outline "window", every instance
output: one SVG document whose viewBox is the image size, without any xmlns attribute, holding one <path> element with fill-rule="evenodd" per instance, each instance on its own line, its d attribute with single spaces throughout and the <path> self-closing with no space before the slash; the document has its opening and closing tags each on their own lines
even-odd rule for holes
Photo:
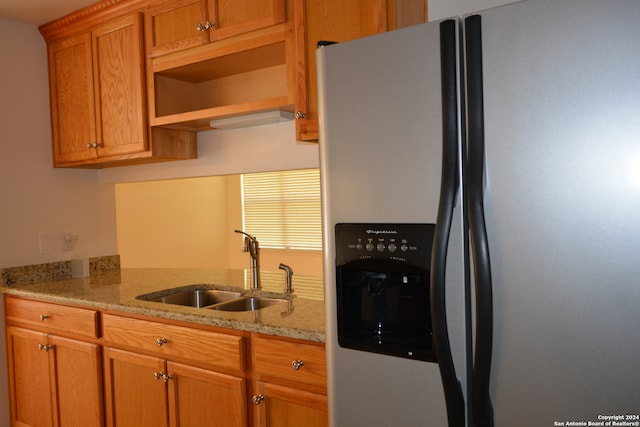
<svg viewBox="0 0 640 427">
<path fill-rule="evenodd" d="M 246 174 L 242 175 L 243 223 L 244 230 L 248 233 L 257 237 L 262 248 L 310 250 L 322 250 L 320 184 L 319 169 L 302 170 L 284 171 Z"/>
</svg>

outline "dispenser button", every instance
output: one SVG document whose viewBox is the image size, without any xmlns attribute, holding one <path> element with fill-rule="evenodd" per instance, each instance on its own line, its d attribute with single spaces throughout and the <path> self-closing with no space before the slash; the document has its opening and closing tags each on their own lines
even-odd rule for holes
<svg viewBox="0 0 640 427">
<path fill-rule="evenodd" d="M 397 245 L 393 243 L 392 243 L 388 245 L 388 250 L 393 253 L 394 252 L 397 250 Z"/>
<path fill-rule="evenodd" d="M 408 246 L 406 244 L 402 244 L 400 248 L 402 252 L 406 252 L 408 250 Z"/>
<path fill-rule="evenodd" d="M 385 248 L 385 245 L 383 243 L 379 243 L 377 246 L 377 250 L 380 252 L 384 252 Z"/>
<path fill-rule="evenodd" d="M 370 252 L 374 250 L 375 248 L 374 244 L 370 242 L 366 244 L 366 250 Z"/>
</svg>

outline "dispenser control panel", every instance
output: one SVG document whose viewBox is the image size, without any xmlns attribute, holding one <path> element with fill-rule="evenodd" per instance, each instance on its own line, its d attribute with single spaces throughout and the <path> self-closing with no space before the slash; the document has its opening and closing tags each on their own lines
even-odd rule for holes
<svg viewBox="0 0 640 427">
<path fill-rule="evenodd" d="M 425 268 L 429 268 L 435 224 L 393 223 L 340 223 L 335 225 L 336 241 L 336 264 L 340 265 L 359 259 L 384 259 L 408 263 Z"/>
</svg>

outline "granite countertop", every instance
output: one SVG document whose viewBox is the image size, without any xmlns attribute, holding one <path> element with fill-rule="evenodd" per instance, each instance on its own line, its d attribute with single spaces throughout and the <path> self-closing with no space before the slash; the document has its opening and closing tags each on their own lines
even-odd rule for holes
<svg viewBox="0 0 640 427">
<path fill-rule="evenodd" d="M 117 269 L 83 278 L 71 278 L 60 280 L 43 280 L 32 283 L 10 284 L 4 283 L 0 287 L 2 293 L 65 304 L 69 304 L 111 311 L 149 316 L 261 333 L 324 343 L 325 338 L 324 308 L 321 277 L 293 276 L 294 296 L 288 301 L 251 312 L 230 312 L 160 303 L 135 299 L 140 295 L 159 295 L 167 289 L 197 285 L 214 288 L 238 290 L 249 295 L 257 292 L 262 295 L 283 297 L 284 272 L 261 272 L 262 290 L 253 292 L 250 288 L 250 273 L 245 270 L 177 269 Z"/>
</svg>

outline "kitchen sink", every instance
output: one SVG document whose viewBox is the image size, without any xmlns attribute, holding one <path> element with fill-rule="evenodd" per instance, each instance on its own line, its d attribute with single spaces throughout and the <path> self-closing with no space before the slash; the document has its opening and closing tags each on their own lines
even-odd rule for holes
<svg viewBox="0 0 640 427">
<path fill-rule="evenodd" d="M 288 300 L 276 298 L 258 297 L 253 296 L 251 297 L 245 297 L 236 299 L 210 307 L 208 308 L 221 311 L 255 311 L 280 303 L 285 302 Z"/>
<path fill-rule="evenodd" d="M 170 292 L 164 295 L 153 297 L 148 297 L 145 295 L 138 296 L 137 299 L 148 301 L 185 306 L 200 308 L 210 306 L 239 298 L 243 295 L 239 292 L 213 289 L 198 289 L 200 288 L 191 289 L 177 288 L 174 292 Z"/>
</svg>

